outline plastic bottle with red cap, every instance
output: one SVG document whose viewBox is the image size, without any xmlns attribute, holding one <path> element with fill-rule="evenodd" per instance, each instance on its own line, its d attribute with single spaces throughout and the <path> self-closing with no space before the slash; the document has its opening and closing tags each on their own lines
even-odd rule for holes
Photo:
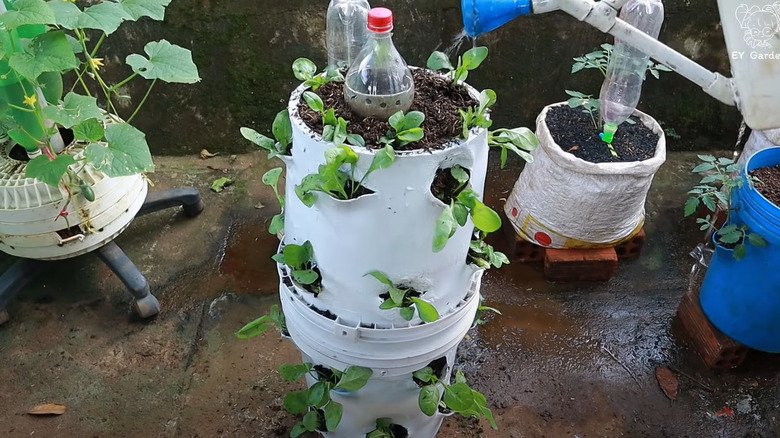
<svg viewBox="0 0 780 438">
<path fill-rule="evenodd" d="M 353 111 L 364 117 L 374 117 L 378 119 L 385 120 L 398 111 L 407 112 L 411 106 L 414 94 L 414 85 L 411 71 L 395 47 L 392 40 L 393 14 L 388 8 L 374 8 L 369 11 L 367 24 L 368 36 L 366 43 L 349 69 L 345 80 L 344 89 L 345 99 Z"/>
</svg>

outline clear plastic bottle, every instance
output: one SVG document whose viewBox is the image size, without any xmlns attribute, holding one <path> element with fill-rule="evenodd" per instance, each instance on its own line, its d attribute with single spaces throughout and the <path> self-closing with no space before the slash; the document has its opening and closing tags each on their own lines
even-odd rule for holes
<svg viewBox="0 0 780 438">
<path fill-rule="evenodd" d="M 345 99 L 353 111 L 364 117 L 374 117 L 385 120 L 398 111 L 406 112 L 411 106 L 414 94 L 414 84 L 412 74 L 405 61 L 398 52 L 392 41 L 393 17 L 392 12 L 385 8 L 374 8 L 369 11 L 368 22 L 368 38 L 358 57 L 350 67 L 345 80 L 344 89 Z"/>
<path fill-rule="evenodd" d="M 350 66 L 365 43 L 367 36 L 367 18 L 370 6 L 367 0 L 331 0 L 327 9 L 326 42 L 328 54 L 328 66 L 332 68 L 346 68 Z"/>
<path fill-rule="evenodd" d="M 604 123 L 604 132 L 601 138 L 606 142 L 610 144 L 619 124 L 628 119 L 635 109 L 640 97 L 642 84 L 646 73 L 649 56 L 616 38 L 610 62 L 599 96 L 601 116 Z M 621 9 L 619 18 L 652 37 L 657 38 L 663 21 L 664 15 L 663 3 L 659 0 L 629 0 Z"/>
</svg>

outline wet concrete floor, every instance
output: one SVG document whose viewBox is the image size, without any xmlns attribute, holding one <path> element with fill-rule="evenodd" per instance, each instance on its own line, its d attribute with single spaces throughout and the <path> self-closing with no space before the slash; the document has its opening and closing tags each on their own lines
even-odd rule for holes
<svg viewBox="0 0 780 438">
<path fill-rule="evenodd" d="M 270 257 L 279 241 L 265 231 L 278 206 L 272 192 L 260 182 L 260 176 L 274 164 L 258 154 L 200 160 L 194 157 L 158 157 L 154 191 L 187 184 L 201 189 L 207 209 L 193 220 L 172 209 L 137 219 L 117 241 L 148 278 L 164 312 L 149 321 L 140 320 L 131 313 L 131 299 L 117 278 L 92 255 L 53 264 L 10 305 L 11 320 L 0 328 L 0 437 L 285 437 L 297 419 L 282 410 L 283 395 L 301 385 L 283 382 L 276 371 L 279 365 L 301 360 L 293 345 L 272 332 L 247 342 L 234 338 L 233 332 L 277 302 L 277 277 Z M 709 372 L 674 327 L 673 316 L 687 288 L 692 259 L 686 254 L 701 238 L 694 223 L 681 217 L 687 190 L 697 179 L 688 172 L 695 162 L 695 154 L 673 153 L 657 175 L 647 203 L 647 241 L 639 260 L 620 263 L 617 275 L 607 283 L 551 284 L 543 280 L 540 265 L 513 264 L 485 276 L 482 290 L 488 304 L 501 310 L 502 315 L 487 315 L 488 323 L 472 330 L 459 349 L 459 365 L 473 387 L 486 395 L 500 427 L 496 432 L 477 420 L 448 417 L 439 437 L 780 437 L 780 357 L 751 351 L 743 367 L 731 371 Z M 512 160 L 508 170 L 499 170 L 494 159 L 487 183 L 487 203 L 499 208 L 520 171 Z M 661 364 L 679 370 L 680 393 L 675 401 L 668 401 L 655 380 L 654 369 Z M 26 415 L 29 408 L 47 402 L 66 404 L 66 414 L 46 417 Z M 220 195 L 208 190 L 210 182 L 225 175 L 237 181 Z M 9 257 L 1 258 L 2 268 L 14 261 Z"/>
</svg>

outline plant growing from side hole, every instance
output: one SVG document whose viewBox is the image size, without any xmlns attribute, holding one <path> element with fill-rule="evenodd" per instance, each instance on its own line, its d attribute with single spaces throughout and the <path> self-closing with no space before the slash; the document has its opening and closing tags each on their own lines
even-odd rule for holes
<svg viewBox="0 0 780 438">
<path fill-rule="evenodd" d="M 730 212 L 734 209 L 731 204 L 731 196 L 732 190 L 742 187 L 746 180 L 738 175 L 742 167 L 731 159 L 723 157 L 717 158 L 711 155 L 698 155 L 703 162 L 695 167 L 691 172 L 703 175 L 699 183 L 687 193 L 693 195 L 686 201 L 684 213 L 686 217 L 693 215 L 702 203 L 712 214 L 720 207 L 726 214 L 726 225 L 719 230 L 716 229 L 717 218 L 709 214 L 702 218 L 697 218 L 697 223 L 701 225 L 700 230 L 716 232 L 717 242 L 722 245 L 733 248 L 733 257 L 737 260 L 741 260 L 745 256 L 747 249 L 746 243 L 759 247 L 764 247 L 768 244 L 765 239 L 757 233 L 749 231 L 746 225 L 737 225 L 730 222 Z M 747 183 L 751 186 L 756 183 L 762 183 L 756 178 L 748 176 Z"/>
<path fill-rule="evenodd" d="M 288 111 L 286 109 L 277 113 L 272 125 L 272 133 L 275 140 L 259 133 L 252 128 L 244 127 L 239 128 L 243 137 L 268 152 L 268 159 L 281 155 L 285 155 L 289 156 L 292 143 L 292 129 Z"/>
<path fill-rule="evenodd" d="M 509 129 L 503 128 L 497 129 L 488 133 L 488 145 L 491 147 L 496 147 L 501 149 L 500 162 L 500 168 L 504 168 L 510 151 L 529 163 L 533 163 L 533 156 L 529 153 L 537 148 L 539 144 L 538 139 L 530 129 L 523 127 Z"/>
<path fill-rule="evenodd" d="M 365 438 L 408 438 L 408 432 L 402 426 L 392 423 L 391 419 L 387 418 L 380 418 L 376 420 L 376 428 L 372 431 L 365 435 Z"/>
<path fill-rule="evenodd" d="M 272 188 L 277 199 L 280 205 L 280 213 L 273 216 L 268 230 L 270 234 L 276 235 L 284 230 L 284 215 L 285 201 L 284 196 L 280 195 L 278 188 L 278 182 L 283 169 L 279 167 L 277 167 L 266 172 L 262 177 L 262 182 Z"/>
<path fill-rule="evenodd" d="M 455 374 L 455 383 L 451 385 L 446 384 L 438 378 L 431 367 L 426 367 L 413 373 L 414 380 L 422 386 L 418 399 L 418 403 L 421 410 L 425 415 L 432 416 L 441 408 L 457 413 L 465 417 L 483 417 L 487 419 L 493 429 L 498 429 L 497 425 L 491 411 L 487 408 L 485 396 L 469 387 L 463 374 L 459 369 Z"/>
<path fill-rule="evenodd" d="M 323 431 L 332 432 L 337 428 L 342 418 L 343 408 L 341 404 L 332 400 L 330 394 L 332 390 L 351 392 L 357 391 L 365 386 L 372 374 L 372 369 L 355 366 L 351 366 L 342 372 L 338 370 L 308 363 L 294 365 L 286 364 L 280 366 L 279 372 L 283 379 L 289 382 L 294 382 L 309 374 L 318 381 L 309 388 L 301 391 L 288 393 L 284 400 L 284 407 L 287 412 L 296 415 L 303 415 L 303 419 L 293 426 L 289 436 L 295 438 L 306 432 Z"/>
<path fill-rule="evenodd" d="M 325 111 L 323 100 L 317 94 L 310 91 L 304 91 L 303 97 L 309 108 L 321 114 L 323 123 L 323 130 L 322 137 L 323 141 L 330 142 L 338 146 L 347 143 L 357 146 L 365 147 L 365 141 L 360 135 L 347 133 L 347 126 L 348 122 L 342 117 L 336 117 L 333 107 Z"/>
<path fill-rule="evenodd" d="M 467 78 L 470 71 L 474 70 L 479 67 L 486 58 L 488 54 L 488 47 L 480 46 L 471 49 L 465 52 L 462 56 L 458 58 L 457 67 L 453 67 L 448 57 L 445 53 L 437 51 L 433 52 L 429 57 L 426 64 L 427 68 L 434 70 L 446 70 L 449 77 L 453 82 L 458 83 L 464 82 Z"/>
<path fill-rule="evenodd" d="M 314 269 L 313 256 L 314 254 L 311 242 L 307 240 L 302 245 L 290 244 L 286 244 L 283 248 L 282 252 L 272 256 L 272 259 L 278 263 L 285 264 L 290 268 L 292 278 L 300 284 L 308 286 L 315 296 L 319 294 L 320 288 L 316 284 L 319 279 L 319 274 Z"/>
<path fill-rule="evenodd" d="M 332 82 L 343 82 L 344 78 L 338 69 L 327 67 L 323 74 L 317 74 L 317 65 L 307 58 L 297 58 L 292 65 L 292 69 L 295 77 L 299 80 L 303 81 L 305 86 L 309 87 L 316 92 L 322 85 Z"/>
<path fill-rule="evenodd" d="M 485 298 L 482 296 L 480 296 L 480 302 L 475 316 L 474 325 L 478 325 L 477 326 L 485 324 L 487 322 L 481 316 L 487 312 L 491 312 L 499 315 L 503 314 L 497 309 L 489 306 L 484 306 Z"/>
<path fill-rule="evenodd" d="M 249 339 L 260 335 L 266 332 L 268 328 L 275 326 L 283 336 L 287 336 L 288 334 L 285 317 L 281 311 L 279 305 L 276 304 L 271 307 L 268 315 L 264 315 L 245 325 L 235 333 L 235 336 L 240 339 Z"/>
<path fill-rule="evenodd" d="M 433 246 L 433 252 L 440 252 L 457 230 L 458 226 L 465 226 L 469 215 L 476 229 L 486 234 L 492 233 L 501 227 L 501 219 L 495 211 L 481 202 L 474 191 L 468 189 L 457 192 L 468 183 L 469 175 L 464 169 L 457 165 L 450 169 L 451 174 L 459 184 L 453 193 L 458 193 L 443 210 L 436 222 L 435 227 Z"/>
<path fill-rule="evenodd" d="M 440 316 L 434 306 L 420 298 L 420 293 L 409 289 L 405 289 L 397 286 L 383 273 L 378 271 L 373 271 L 366 274 L 371 276 L 388 287 L 388 293 L 379 296 L 385 299 L 380 306 L 380 309 L 387 310 L 398 308 L 403 319 L 409 322 L 413 317 L 416 309 L 421 320 L 428 323 L 436 321 Z"/>
<path fill-rule="evenodd" d="M 411 143 L 420 141 L 424 135 L 421 125 L 425 118 L 424 113 L 417 111 L 412 111 L 406 114 L 401 111 L 398 111 L 390 117 L 388 121 L 392 129 L 387 132 L 383 137 L 378 140 L 379 145 L 389 145 L 395 148 L 402 148 Z"/>
<path fill-rule="evenodd" d="M 467 262 L 472 263 L 482 269 L 489 269 L 493 267 L 497 269 L 502 267 L 505 264 L 510 264 L 509 260 L 506 255 L 496 250 L 490 245 L 485 242 L 486 233 L 477 230 L 476 234 L 476 238 L 471 241 L 468 253 L 467 254 Z"/>
<path fill-rule="evenodd" d="M 299 185 L 295 186 L 296 195 L 307 207 L 311 207 L 317 199 L 313 192 L 323 192 L 336 199 L 346 200 L 355 198 L 361 188 L 364 181 L 375 170 L 388 168 L 394 162 L 395 154 L 392 146 L 386 144 L 384 148 L 376 151 L 369 168 L 359 180 L 356 179 L 355 172 L 359 157 L 349 146 L 340 146 L 331 148 L 325 151 L 325 164 L 319 166 L 318 173 L 305 176 Z M 348 171 L 342 168 L 347 167 Z"/>
</svg>

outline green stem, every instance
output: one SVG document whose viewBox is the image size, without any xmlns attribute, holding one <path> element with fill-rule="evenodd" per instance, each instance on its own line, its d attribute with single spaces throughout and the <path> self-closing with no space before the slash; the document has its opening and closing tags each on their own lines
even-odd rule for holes
<svg viewBox="0 0 780 438">
<path fill-rule="evenodd" d="M 90 58 L 94 58 L 97 53 L 98 50 L 104 41 L 106 37 L 105 33 L 102 33 L 98 41 L 92 51 L 89 55 Z"/>
<path fill-rule="evenodd" d="M 78 81 L 82 86 L 86 95 L 89 97 L 93 97 L 92 96 L 88 88 L 86 83 L 84 82 L 82 74 L 81 75 L 78 71 L 74 72 L 76 73 Z"/>
<path fill-rule="evenodd" d="M 157 79 L 154 79 L 147 90 L 146 94 L 144 96 L 139 104 L 131 115 L 127 120 L 127 123 L 130 123 L 142 107 L 149 96 L 153 88 L 157 81 Z"/>
<path fill-rule="evenodd" d="M 32 113 L 36 111 L 33 109 L 23 107 L 8 103 L 7 104 L 9 108 L 24 112 L 28 112 Z"/>
<path fill-rule="evenodd" d="M 119 88 L 127 83 L 136 77 L 139 73 L 135 72 L 122 81 L 109 88 L 109 91 L 114 92 Z"/>
</svg>

